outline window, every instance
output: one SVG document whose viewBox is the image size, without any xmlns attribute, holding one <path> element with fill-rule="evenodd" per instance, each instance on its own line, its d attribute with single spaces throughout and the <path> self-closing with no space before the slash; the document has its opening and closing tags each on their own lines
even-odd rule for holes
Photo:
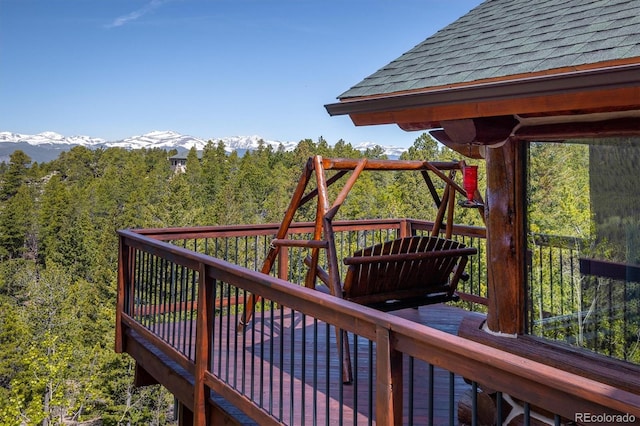
<svg viewBox="0 0 640 426">
<path fill-rule="evenodd" d="M 527 248 L 528 252 L 527 329 L 530 334 L 588 349 L 612 357 L 640 364 L 640 137 L 569 140 L 557 143 L 533 142 L 529 144 L 527 167 Z"/>
</svg>

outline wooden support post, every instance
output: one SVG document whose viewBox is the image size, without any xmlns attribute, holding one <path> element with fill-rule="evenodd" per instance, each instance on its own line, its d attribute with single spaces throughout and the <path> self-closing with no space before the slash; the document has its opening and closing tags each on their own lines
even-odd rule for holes
<svg viewBox="0 0 640 426">
<path fill-rule="evenodd" d="M 316 176 L 317 194 L 318 199 L 317 204 L 316 218 L 315 222 L 313 240 L 322 240 L 322 235 L 324 216 L 329 209 L 328 192 L 326 178 L 321 156 L 315 156 L 313 159 L 313 164 Z M 305 286 L 308 288 L 315 288 L 315 284 L 317 275 L 316 273 L 319 259 L 319 248 L 313 248 L 311 254 L 311 266 L 310 266 L 305 279 Z"/>
<path fill-rule="evenodd" d="M 132 268 L 131 261 L 131 249 L 124 244 L 124 237 L 120 236 L 119 240 L 118 263 L 117 290 L 116 315 L 115 346 L 115 353 L 123 353 L 125 349 L 124 345 L 125 339 L 122 323 L 122 314 L 127 309 L 128 313 L 132 310 L 130 305 L 131 295 L 127 298 L 127 292 L 130 288 Z"/>
<path fill-rule="evenodd" d="M 327 241 L 327 255 L 329 274 L 329 288 L 332 295 L 341 297 L 341 288 L 340 279 L 335 248 L 333 229 L 331 224 L 332 214 L 327 217 L 330 208 L 327 184 L 324 168 L 321 156 L 314 156 L 314 162 L 317 182 L 318 198 L 318 203 L 314 235 L 314 239 L 321 239 L 324 230 L 324 240 Z M 344 383 L 352 383 L 352 372 L 350 354 L 350 350 L 347 335 L 343 330 L 336 328 L 336 339 L 338 346 L 338 352 L 342 348 L 342 379 Z M 315 285 L 315 280 L 317 276 L 319 249 L 315 248 L 312 250 L 311 263 L 307 275 L 306 286 Z M 336 207 L 331 210 L 334 212 L 338 209 Z M 342 340 L 342 346 L 340 344 Z"/>
<path fill-rule="evenodd" d="M 285 280 L 288 280 L 289 260 L 289 252 L 288 247 L 283 247 L 279 249 L 278 264 L 278 277 Z"/>
<path fill-rule="evenodd" d="M 523 205 L 525 186 L 523 180 L 524 155 L 525 149 L 524 144 L 510 139 L 502 147 L 486 149 L 487 177 L 487 243 L 488 285 L 488 304 L 487 325 L 491 331 L 508 334 L 524 333 L 525 269 L 525 249 L 523 244 L 524 232 L 524 209 Z"/>
<path fill-rule="evenodd" d="M 404 238 L 412 235 L 416 235 L 413 229 L 412 222 L 406 219 L 402 219 L 400 222 L 399 233 L 398 238 Z"/>
<path fill-rule="evenodd" d="M 376 384 L 376 425 L 402 425 L 403 396 L 403 381 L 402 372 L 403 366 L 402 353 L 394 349 L 391 341 L 390 330 L 378 325 L 376 332 L 376 375 L 377 379 Z"/>
<path fill-rule="evenodd" d="M 214 306 L 214 300 L 213 287 L 215 283 L 208 279 L 206 265 L 201 264 L 198 275 L 198 306 L 196 324 L 196 343 L 194 383 L 193 422 L 193 426 L 206 426 L 209 415 L 209 388 L 205 385 L 204 380 L 206 372 L 209 371 L 211 362 L 211 348 L 212 322 Z"/>
</svg>

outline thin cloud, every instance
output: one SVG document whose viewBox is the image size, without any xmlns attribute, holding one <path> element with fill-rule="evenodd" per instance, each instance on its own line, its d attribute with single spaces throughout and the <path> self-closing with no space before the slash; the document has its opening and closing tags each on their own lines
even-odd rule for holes
<svg viewBox="0 0 640 426">
<path fill-rule="evenodd" d="M 118 17 L 112 22 L 105 27 L 109 28 L 113 28 L 122 26 L 136 20 L 154 10 L 170 0 L 152 0 L 141 8 L 135 11 L 125 15 Z"/>
</svg>

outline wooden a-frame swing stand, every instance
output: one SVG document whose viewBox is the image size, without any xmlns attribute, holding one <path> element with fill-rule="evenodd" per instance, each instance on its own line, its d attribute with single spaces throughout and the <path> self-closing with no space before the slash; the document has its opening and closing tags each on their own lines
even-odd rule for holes
<svg viewBox="0 0 640 426">
<path fill-rule="evenodd" d="M 288 208 L 261 268 L 261 273 L 270 274 L 281 247 L 305 247 L 310 249 L 310 255 L 304 260 L 308 268 L 304 284 L 308 288 L 316 288 L 317 278 L 325 284 L 331 295 L 383 310 L 390 310 L 457 299 L 455 292 L 458 280 L 462 278 L 468 256 L 477 253 L 476 249 L 452 240 L 453 214 L 457 192 L 467 196 L 466 191 L 455 182 L 455 174 L 466 166 L 463 162 L 440 162 L 389 160 L 325 158 L 316 155 L 307 161 Z M 340 275 L 332 222 L 361 173 L 366 170 L 379 171 L 415 171 L 421 174 L 438 209 L 430 236 L 410 236 L 390 241 L 360 250 L 344 260 L 348 268 L 343 282 Z M 317 198 L 317 210 L 312 240 L 286 239 L 297 209 Z M 352 377 L 348 342 L 340 330 L 336 330 L 337 341 L 343 343 L 343 381 L 350 384 Z M 258 298 L 251 294 L 247 299 L 240 323 L 242 331 L 250 323 Z M 329 199 L 328 188 L 350 172 L 352 172 L 332 204 Z M 440 198 L 430 175 L 434 175 L 446 184 Z M 327 271 L 319 265 L 320 250 L 325 250 Z M 315 171 L 316 187 L 305 195 L 305 191 Z M 475 206 L 479 208 L 484 217 L 482 202 L 476 202 Z M 326 173 L 329 169 L 337 172 L 327 179 Z M 476 189 L 473 200 L 482 200 Z M 439 237 L 444 230 L 444 238 Z"/>
</svg>

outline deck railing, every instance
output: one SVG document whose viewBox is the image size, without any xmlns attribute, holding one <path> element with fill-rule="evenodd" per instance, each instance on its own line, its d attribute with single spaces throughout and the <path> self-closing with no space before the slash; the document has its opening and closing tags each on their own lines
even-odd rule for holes
<svg viewBox="0 0 640 426">
<path fill-rule="evenodd" d="M 270 243 L 277 231 L 279 224 L 262 224 L 260 225 L 245 225 L 190 228 L 188 232 L 181 228 L 146 229 L 137 232 L 148 237 L 165 241 L 254 270 L 259 270 L 270 248 Z M 335 239 L 338 258 L 345 258 L 357 250 L 395 238 L 411 235 L 426 235 L 432 233 L 433 223 L 428 221 L 403 219 L 399 220 L 394 219 L 388 220 L 377 219 L 354 221 L 336 221 L 334 225 Z M 486 303 L 487 293 L 485 228 L 457 225 L 453 227 L 455 232 L 452 238 L 478 250 L 477 254 L 470 257 L 465 270 L 469 277 L 458 284 L 458 292 L 465 307 L 471 310 L 483 310 Z M 273 269 L 272 274 L 293 283 L 302 284 L 308 267 L 303 263 L 309 249 L 289 246 L 287 250 L 282 249 L 279 258 L 278 267 Z M 314 231 L 314 223 L 294 223 L 289 229 L 289 239 L 311 239 Z M 345 266 L 340 264 L 341 276 L 343 276 Z"/>
<path fill-rule="evenodd" d="M 528 332 L 533 335 L 564 342 L 612 357 L 639 363 L 638 344 L 640 337 L 640 271 L 637 265 L 629 265 L 587 258 L 588 248 L 583 240 L 571 237 L 535 234 L 530 237 L 528 266 L 529 274 L 528 301 Z"/>
<path fill-rule="evenodd" d="M 206 424 L 211 391 L 234 405 L 258 424 L 424 424 L 464 422 L 482 424 L 488 416 L 502 424 L 511 414 L 556 423 L 600 416 L 640 416 L 640 402 L 638 395 L 535 362 L 394 316 L 367 308 L 297 285 L 302 269 L 301 254 L 292 249 L 283 251 L 274 277 L 257 272 L 274 229 L 268 226 L 120 231 L 119 283 L 117 317 L 117 350 L 131 353 L 144 368 L 152 368 L 152 357 L 168 367 L 171 374 L 160 380 L 194 414 L 195 424 Z M 382 239 L 408 232 L 428 232 L 429 223 L 371 221 L 336 224 L 335 229 L 343 233 L 339 245 L 344 254 Z M 247 330 L 237 328 L 247 294 L 261 296 L 252 321 Z M 353 363 L 354 382 L 346 385 L 341 378 L 347 350 Z M 459 233 L 460 238 L 469 238 L 477 248 L 482 232 L 471 229 Z M 299 224 L 293 227 L 299 236 L 310 231 L 309 224 Z M 487 270 L 479 261 L 470 271 L 472 276 L 484 277 L 477 269 Z"/>
</svg>

